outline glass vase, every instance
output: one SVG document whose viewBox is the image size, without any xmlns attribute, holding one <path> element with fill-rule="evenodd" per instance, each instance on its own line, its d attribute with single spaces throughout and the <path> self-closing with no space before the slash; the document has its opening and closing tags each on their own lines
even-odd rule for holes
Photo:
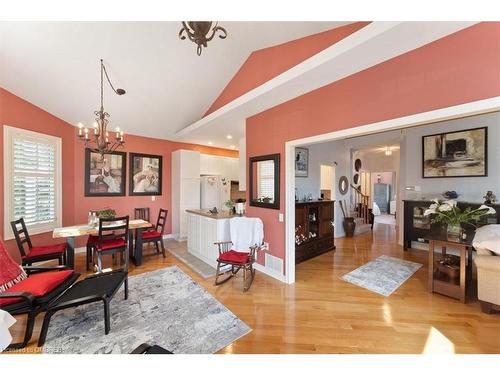
<svg viewBox="0 0 500 375">
<path fill-rule="evenodd" d="M 449 240 L 453 240 L 457 241 L 461 240 L 462 236 L 462 229 L 460 224 L 448 224 L 447 227 L 447 236 Z"/>
</svg>

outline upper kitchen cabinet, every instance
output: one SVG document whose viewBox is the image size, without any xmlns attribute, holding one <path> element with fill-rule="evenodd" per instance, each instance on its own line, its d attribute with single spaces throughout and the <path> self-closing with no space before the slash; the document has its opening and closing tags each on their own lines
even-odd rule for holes
<svg viewBox="0 0 500 375">
<path fill-rule="evenodd" d="M 238 168 L 239 158 L 225 157 L 212 155 L 200 154 L 200 175 L 217 175 L 229 178 L 229 179 L 234 181 L 238 181 L 239 177 L 239 166 Z"/>
</svg>

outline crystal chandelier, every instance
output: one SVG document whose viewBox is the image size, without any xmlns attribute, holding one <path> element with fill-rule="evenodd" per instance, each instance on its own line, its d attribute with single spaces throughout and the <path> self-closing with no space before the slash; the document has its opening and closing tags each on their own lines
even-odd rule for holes
<svg viewBox="0 0 500 375">
<path fill-rule="evenodd" d="M 220 33 L 219 38 L 224 40 L 227 36 L 227 31 L 222 27 L 218 26 L 217 21 L 212 29 L 212 21 L 182 21 L 182 27 L 179 33 L 179 37 L 181 40 L 185 40 L 187 34 L 187 38 L 191 41 L 197 44 L 197 55 L 200 56 L 202 51 L 202 47 L 207 47 L 207 42 L 211 41 L 219 30 Z"/>
<path fill-rule="evenodd" d="M 100 110 L 93 112 L 96 117 L 92 128 L 85 128 L 82 124 L 78 124 L 78 135 L 79 139 L 85 142 L 85 146 L 93 152 L 99 153 L 101 156 L 114 151 L 118 148 L 124 146 L 124 133 L 117 127 L 115 130 L 114 134 L 110 135 L 107 129 L 109 122 L 108 118 L 110 117 L 109 113 L 105 112 L 103 104 L 103 78 L 105 77 L 110 86 L 117 95 L 123 95 L 127 92 L 121 88 L 115 89 L 110 80 L 102 59 L 100 61 L 101 65 L 100 78 L 101 87 L 100 96 L 101 103 Z"/>
</svg>

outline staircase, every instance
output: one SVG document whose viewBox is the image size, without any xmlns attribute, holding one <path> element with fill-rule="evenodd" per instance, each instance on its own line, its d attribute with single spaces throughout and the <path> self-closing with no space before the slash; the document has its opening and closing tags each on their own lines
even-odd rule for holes
<svg viewBox="0 0 500 375">
<path fill-rule="evenodd" d="M 354 194 L 353 201 L 354 210 L 354 214 L 356 225 L 355 235 L 363 233 L 371 230 L 372 226 L 372 209 L 369 208 L 369 196 L 364 194 L 353 185 L 351 183 L 351 187 Z"/>
</svg>

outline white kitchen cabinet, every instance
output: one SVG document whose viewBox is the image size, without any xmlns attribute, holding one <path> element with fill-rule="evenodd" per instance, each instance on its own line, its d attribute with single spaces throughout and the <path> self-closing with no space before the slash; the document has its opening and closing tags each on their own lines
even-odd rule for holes
<svg viewBox="0 0 500 375">
<path fill-rule="evenodd" d="M 217 175 L 228 178 L 231 180 L 237 181 L 239 177 L 239 173 L 238 158 L 227 157 L 211 155 L 201 154 L 200 157 L 200 175 Z"/>
<path fill-rule="evenodd" d="M 179 150 L 172 153 L 172 236 L 178 240 L 185 240 L 187 236 L 188 219 L 187 218 L 186 209 L 200 209 L 200 153 L 195 151 Z"/>
</svg>

